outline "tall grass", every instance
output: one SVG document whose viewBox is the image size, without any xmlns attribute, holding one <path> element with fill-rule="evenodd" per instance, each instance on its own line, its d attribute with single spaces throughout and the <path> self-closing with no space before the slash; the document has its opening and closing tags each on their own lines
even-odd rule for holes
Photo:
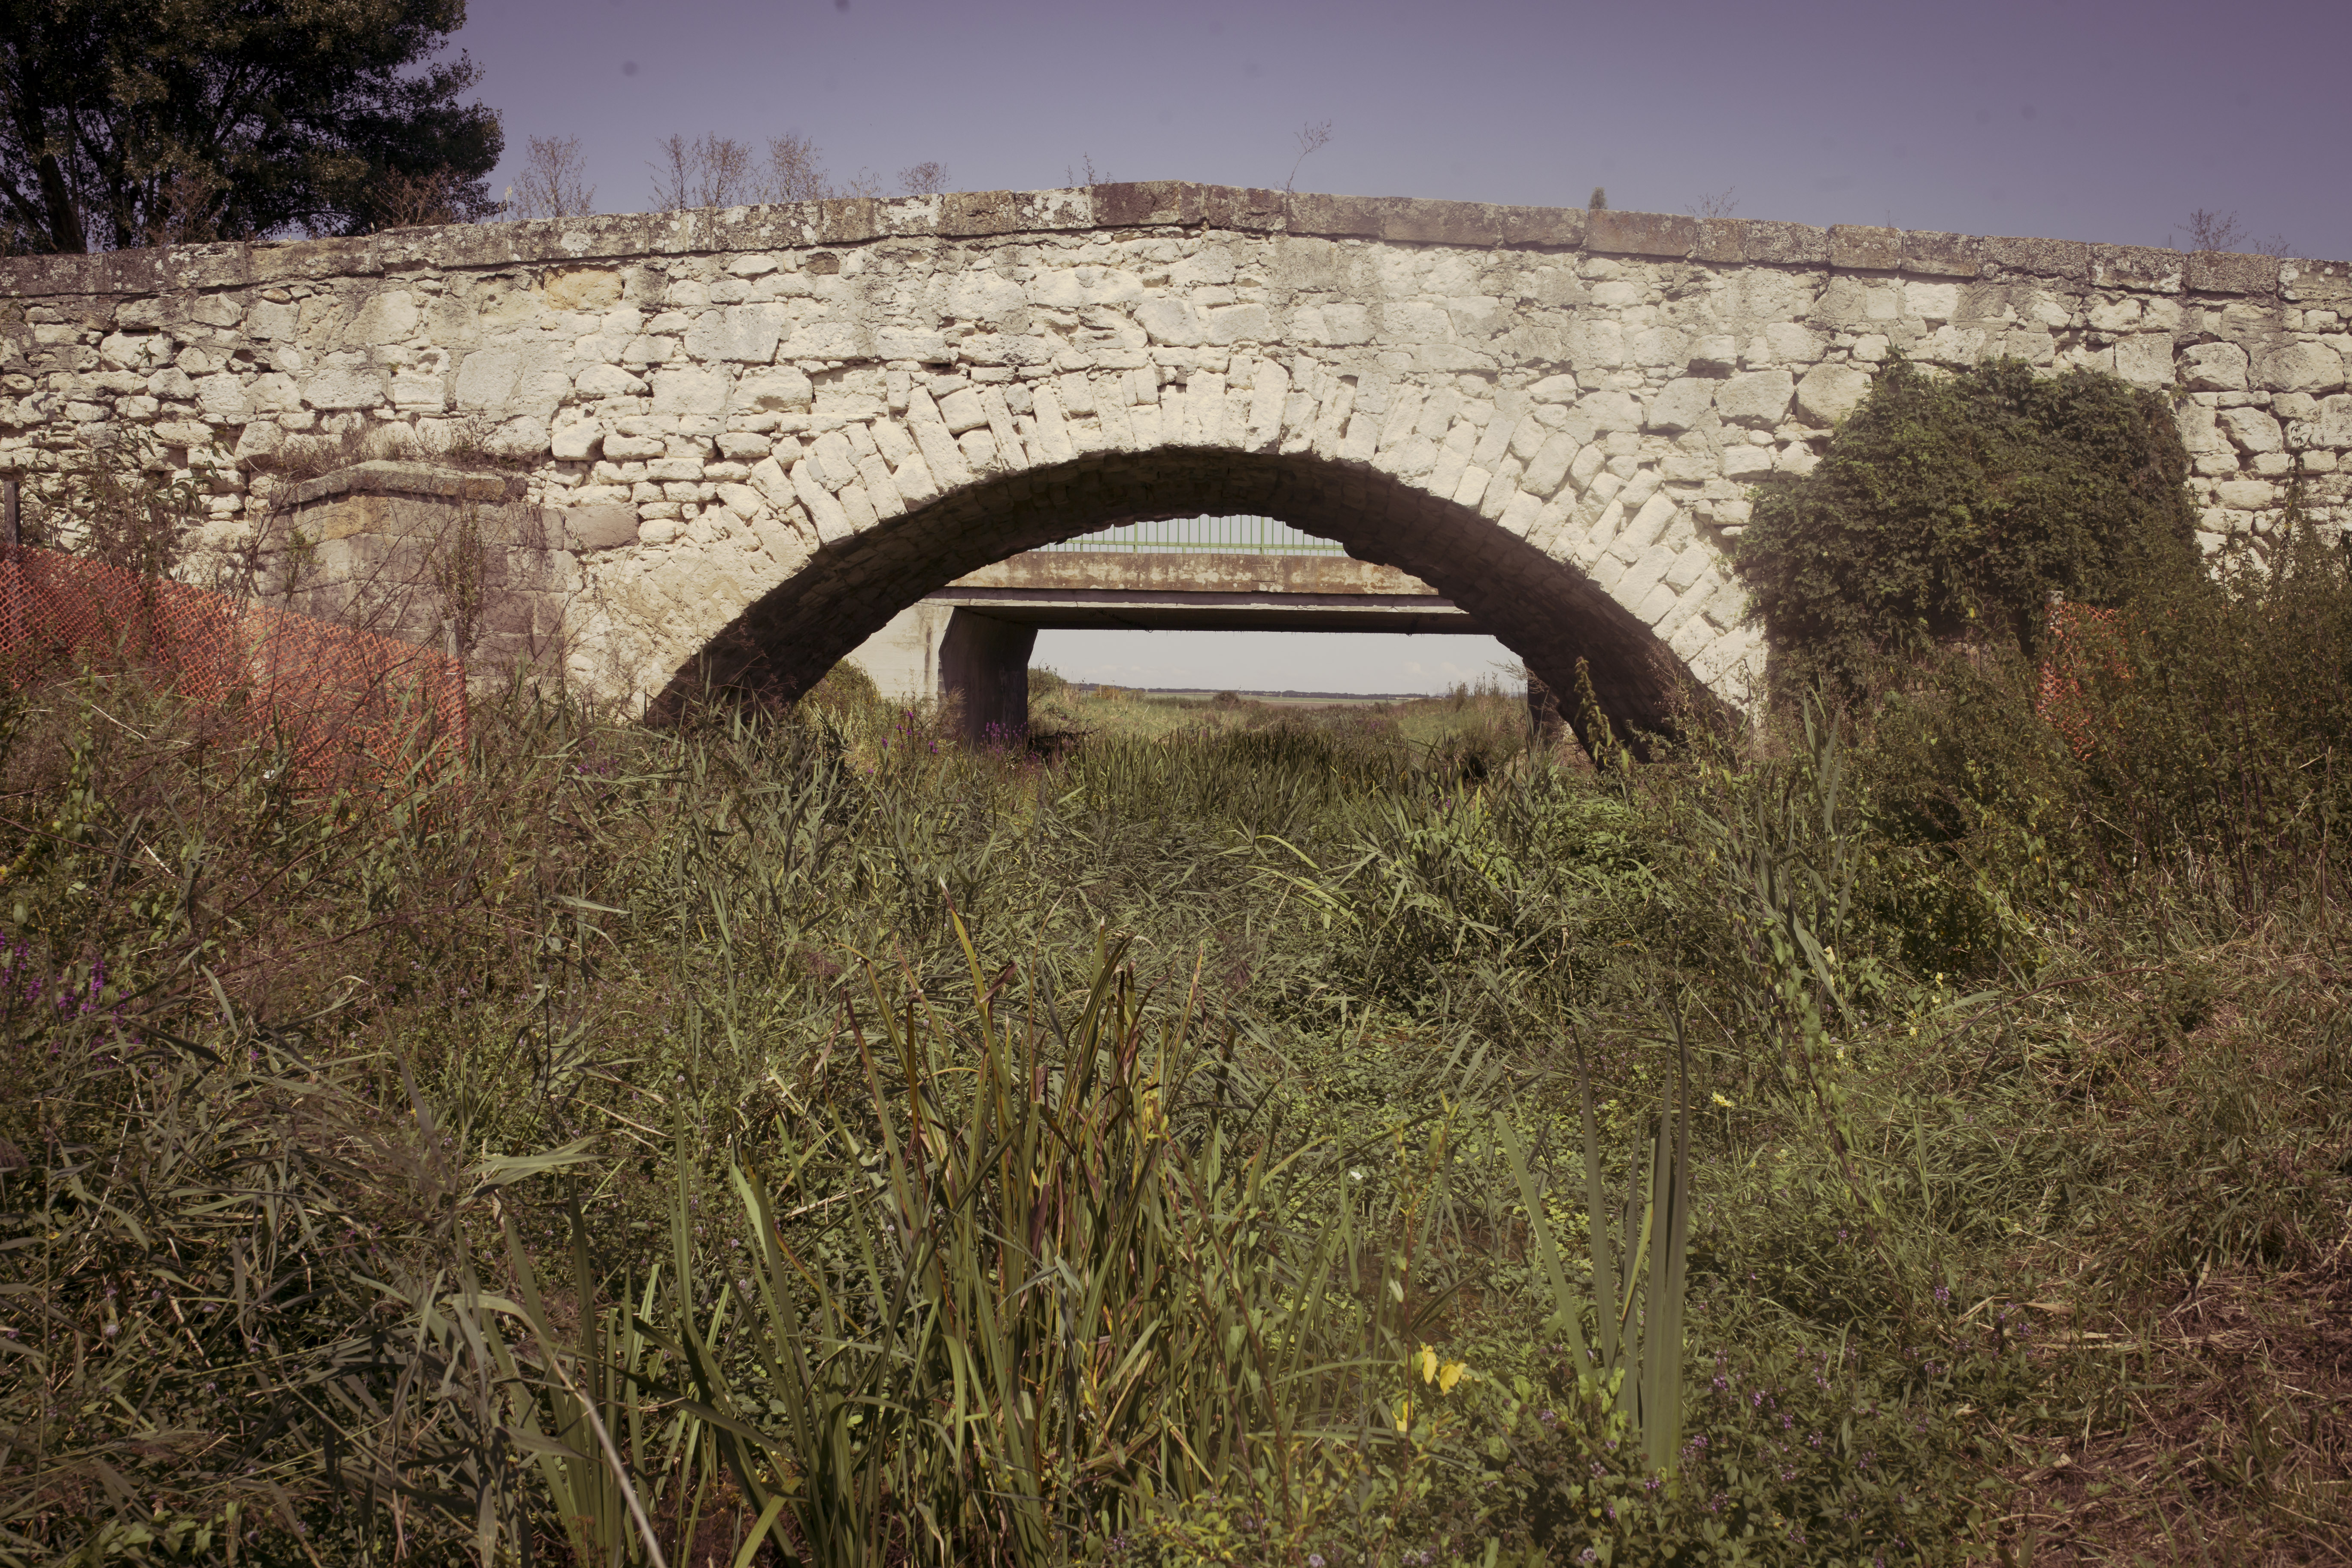
<svg viewBox="0 0 2352 1568">
<path fill-rule="evenodd" d="M 715 711 L 656 733 L 520 689 L 481 703 L 464 773 L 412 769 L 367 792 L 297 789 L 276 757 L 121 668 L 61 672 L 4 708 L 0 1101 L 0 1560 L 686 1563 L 1947 1562 L 2067 1536 L 2084 1553 L 2324 1560 L 2347 1534 L 2336 1365 L 2315 1310 L 2342 1291 L 2351 1154 L 2336 942 L 2334 634 L 2343 573 L 2321 554 L 2183 612 L 2193 649 L 2148 633 L 2091 759 L 2033 743 L 2030 689 L 1982 661 L 1922 672 L 1880 708 L 1595 774 L 1516 742 L 1433 744 L 1338 714 L 1139 741 L 1103 728 L 1058 760 L 939 745 L 935 722 L 849 694 L 775 721 Z M 2161 752 L 2192 721 L 2215 740 L 2186 763 Z"/>
</svg>

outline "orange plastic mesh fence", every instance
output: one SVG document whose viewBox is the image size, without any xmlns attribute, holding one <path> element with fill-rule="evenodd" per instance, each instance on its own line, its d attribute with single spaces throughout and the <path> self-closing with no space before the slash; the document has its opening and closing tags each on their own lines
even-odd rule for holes
<svg viewBox="0 0 2352 1568">
<path fill-rule="evenodd" d="M 2050 653 L 2042 662 L 2036 711 L 2057 730 L 2078 758 L 2087 758 L 2096 747 L 2102 729 L 2100 705 L 2093 689 L 2099 679 L 2127 679 L 2126 651 L 2126 625 L 2119 611 L 2055 600 L 2049 606 Z"/>
<path fill-rule="evenodd" d="M 104 563 L 39 549 L 18 547 L 0 552 L 0 658 L 11 680 L 20 682 L 47 658 L 99 652 L 117 654 L 166 672 L 178 692 L 235 716 L 256 739 L 272 739 L 289 752 L 299 776 L 314 783 L 360 771 L 377 772 L 422 755 L 434 763 L 464 748 L 468 724 L 464 671 L 457 660 L 412 644 Z"/>
</svg>

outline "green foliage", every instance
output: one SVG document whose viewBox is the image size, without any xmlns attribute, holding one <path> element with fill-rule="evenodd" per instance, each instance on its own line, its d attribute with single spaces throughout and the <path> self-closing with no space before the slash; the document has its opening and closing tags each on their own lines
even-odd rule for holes
<svg viewBox="0 0 2352 1568">
<path fill-rule="evenodd" d="M 2220 583 L 2179 582 L 2133 604 L 2116 663 L 2097 663 L 2084 672 L 2101 731 L 2084 763 L 2113 853 L 2161 853 L 2185 847 L 2220 856 L 2242 877 L 2259 877 L 2271 866 L 2291 867 L 2339 840 L 2352 784 L 2340 759 L 2352 752 L 2352 561 L 2341 542 L 2293 520 L 2262 561 L 2242 554 L 2227 561 Z"/>
<path fill-rule="evenodd" d="M 871 715 L 883 706 L 882 695 L 870 676 L 859 666 L 846 659 L 835 665 L 799 700 L 810 710 L 845 719 Z"/>
<path fill-rule="evenodd" d="M 2189 468 L 2166 399 L 2105 374 L 2077 370 L 2043 377 L 2021 362 L 1998 359 L 1946 377 L 1896 358 L 1881 370 L 1867 398 L 1838 427 L 1821 463 L 1809 474 L 1763 485 L 1734 554 L 1790 682 L 1824 679 L 1846 692 L 1868 687 L 1882 657 L 1920 645 L 1958 641 L 2033 649 L 2049 593 L 2104 605 L 2119 602 L 2147 577 L 2194 570 L 2194 515 L 2183 483 Z"/>
<path fill-rule="evenodd" d="M 467 221 L 497 210 L 484 182 L 503 149 L 496 113 L 459 100 L 479 76 L 467 58 L 434 58 L 465 22 L 464 0 L 363 0 L 343 5 L 247 5 L 192 0 L 161 5 L 122 0 L 16 0 L 0 11 L 6 45 L 0 92 L 0 210 L 16 245 L 30 251 L 78 252 L 177 242 L 252 238 L 299 229 L 312 233 L 365 232 L 395 221 Z M 390 214 L 385 197 L 421 180 L 432 183 L 435 214 Z"/>
</svg>

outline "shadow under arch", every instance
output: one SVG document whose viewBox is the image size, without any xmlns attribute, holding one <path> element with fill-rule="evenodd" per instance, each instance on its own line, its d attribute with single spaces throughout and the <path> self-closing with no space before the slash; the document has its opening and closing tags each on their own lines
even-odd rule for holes
<svg viewBox="0 0 2352 1568">
<path fill-rule="evenodd" d="M 1363 467 L 1300 455 L 1163 447 L 1139 453 L 1100 452 L 968 485 L 819 551 L 797 573 L 747 606 L 673 677 L 650 707 L 653 716 L 673 715 L 696 698 L 727 692 L 780 701 L 795 698 L 904 608 L 961 576 L 1013 554 L 1111 526 L 1200 515 L 1265 515 L 1339 542 L 1356 558 L 1404 570 L 1432 585 L 1515 652 L 1559 699 L 1562 715 L 1591 747 L 1575 694 L 1579 660 L 1585 661 L 1596 702 L 1620 737 L 1672 731 L 1683 704 L 1717 705 L 1651 628 L 1571 564 L 1553 559 L 1474 510 Z"/>
</svg>

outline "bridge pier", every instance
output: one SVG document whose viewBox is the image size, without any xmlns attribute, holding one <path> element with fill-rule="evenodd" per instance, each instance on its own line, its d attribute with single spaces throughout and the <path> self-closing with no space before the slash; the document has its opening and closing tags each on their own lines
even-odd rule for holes
<svg viewBox="0 0 2352 1568">
<path fill-rule="evenodd" d="M 1025 742 L 1028 716 L 1028 668 L 1038 628 L 959 607 L 952 611 L 939 646 L 938 667 L 942 702 L 955 710 L 960 734 L 966 743 L 1012 745 Z"/>
</svg>

